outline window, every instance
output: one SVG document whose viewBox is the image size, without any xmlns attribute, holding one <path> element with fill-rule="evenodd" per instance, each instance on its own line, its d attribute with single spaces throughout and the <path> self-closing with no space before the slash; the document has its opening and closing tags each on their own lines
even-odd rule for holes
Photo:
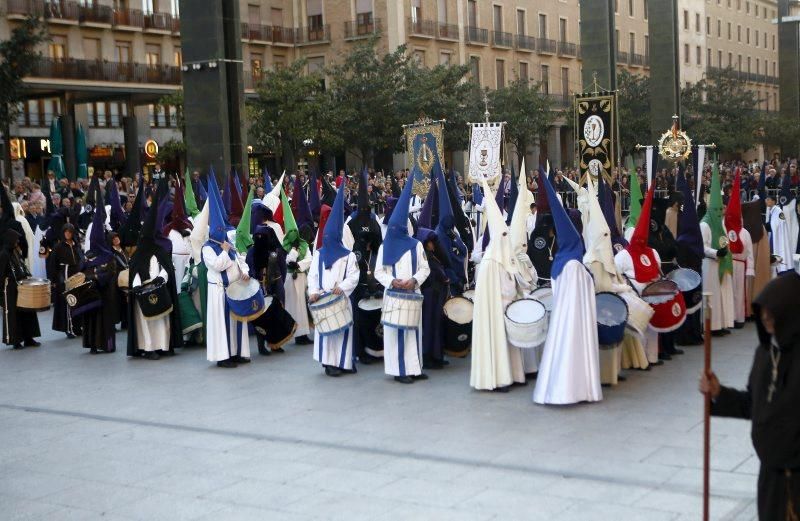
<svg viewBox="0 0 800 521">
<path fill-rule="evenodd" d="M 721 26 L 722 28 L 721 20 L 717 20 L 717 37 L 720 38 L 721 38 Z"/>
<path fill-rule="evenodd" d="M 411 17 L 412 23 L 416 24 L 420 22 L 422 19 L 421 4 L 421 0 L 412 0 L 411 9 Z"/>
<path fill-rule="evenodd" d="M 756 73 L 759 74 L 760 74 L 760 59 L 758 58 L 756 58 Z M 765 72 L 766 74 L 766 71 Z"/>
<path fill-rule="evenodd" d="M 695 13 L 695 32 L 700 33 L 701 31 L 701 18 L 699 13 Z"/>
<path fill-rule="evenodd" d="M 180 47 L 175 47 L 173 50 L 173 57 L 174 65 L 180 67 L 182 64 L 182 51 Z"/>
<path fill-rule="evenodd" d="M 91 127 L 122 127 L 123 118 L 127 116 L 127 104 L 120 102 L 94 102 L 87 104 L 88 125 Z M 156 115 L 150 115 L 151 127 L 155 123 L 161 123 L 161 126 L 166 126 L 165 114 L 164 109 L 160 107 L 161 113 L 159 115 L 160 120 L 156 121 Z M 175 110 L 172 106 L 172 121 L 175 121 Z"/>
<path fill-rule="evenodd" d="M 272 26 L 277 27 L 283 27 L 283 9 L 279 8 L 272 7 L 270 13 L 270 18 Z"/>
<path fill-rule="evenodd" d="M 710 66 L 712 62 L 712 52 L 710 48 L 707 48 L 706 57 L 706 62 L 707 66 Z"/>
<path fill-rule="evenodd" d="M 448 18 L 447 15 L 447 0 L 437 0 L 437 11 L 438 19 L 440 23 L 447 23 Z M 370 10 L 371 12 L 371 5 Z"/>
<path fill-rule="evenodd" d="M 644 38 L 644 50 L 645 56 L 649 56 L 649 35 L 645 35 Z"/>
<path fill-rule="evenodd" d="M 67 36 L 57 36 L 55 35 L 51 37 L 51 40 L 48 45 L 49 58 L 56 60 L 62 60 L 67 58 Z"/>
<path fill-rule="evenodd" d="M 477 27 L 477 0 L 468 0 L 467 8 L 468 14 L 468 25 L 472 27 Z"/>
<path fill-rule="evenodd" d="M 749 55 L 747 58 L 747 70 L 748 74 L 752 72 L 751 69 L 751 58 Z"/>
<path fill-rule="evenodd" d="M 746 28 L 746 44 L 750 44 L 750 27 Z"/>
<path fill-rule="evenodd" d="M 690 58 L 689 53 L 690 53 L 688 44 L 684 44 L 684 61 L 686 64 L 690 63 Z"/>
<path fill-rule="evenodd" d="M 706 35 L 710 35 L 711 33 L 711 21 L 710 17 L 706 17 Z"/>
<path fill-rule="evenodd" d="M 281 55 L 275 55 L 273 58 L 273 69 L 276 70 L 280 70 L 285 68 L 286 66 L 286 57 Z"/>
<path fill-rule="evenodd" d="M 517 11 L 517 34 L 524 37 L 527 33 L 526 28 L 526 11 L 519 9 Z"/>
<path fill-rule="evenodd" d="M 476 56 L 470 56 L 470 73 L 472 78 L 480 85 L 480 58 Z"/>
<path fill-rule="evenodd" d="M 325 91 L 325 80 L 324 76 L 325 60 L 324 56 L 318 56 L 316 57 L 311 57 L 307 59 L 308 74 L 318 74 L 322 76 L 320 80 L 320 88 Z"/>
<path fill-rule="evenodd" d="M 264 62 L 263 61 L 263 55 L 259 53 L 251 53 L 251 58 L 250 62 L 251 66 L 251 73 L 254 78 L 260 78 L 262 74 Z"/>
<path fill-rule="evenodd" d="M 696 46 L 696 55 L 695 57 L 697 66 L 702 64 L 702 59 L 701 48 L 700 46 Z"/>
<path fill-rule="evenodd" d="M 746 1 L 746 13 L 749 14 L 750 12 L 750 2 L 748 1 Z"/>
<path fill-rule="evenodd" d="M 740 54 L 738 54 L 737 59 L 737 63 L 738 71 L 741 72 L 742 72 L 742 55 Z"/>
<path fill-rule="evenodd" d="M 759 32 L 756 28 L 754 36 L 754 43 L 757 48 L 759 45 Z"/>
<path fill-rule="evenodd" d="M 631 32 L 630 34 L 629 32 L 629 52 L 631 56 L 636 53 L 635 38 L 635 33 Z"/>
<path fill-rule="evenodd" d="M 502 32 L 503 30 L 502 10 L 502 6 L 498 5 L 493 5 L 493 28 L 495 32 Z"/>
<path fill-rule="evenodd" d="M 115 60 L 120 63 L 131 63 L 131 42 L 115 42 Z"/>
<path fill-rule="evenodd" d="M 153 44 L 146 44 L 146 55 L 145 57 L 147 66 L 153 67 L 157 66 L 161 64 L 161 49 L 159 45 Z"/>
<path fill-rule="evenodd" d="M 614 0 L 614 9 L 615 13 L 619 13 L 619 4 L 618 0 Z"/>
<path fill-rule="evenodd" d="M 94 38 L 83 38 L 83 56 L 85 60 L 98 60 L 101 58 L 101 54 L 100 39 Z"/>
<path fill-rule="evenodd" d="M 248 4 L 248 23 L 251 25 L 257 26 L 261 24 L 261 10 L 260 5 L 254 4 Z"/>
<path fill-rule="evenodd" d="M 628 0 L 628 10 L 629 16 L 633 17 L 634 15 L 634 0 Z"/>
<path fill-rule="evenodd" d="M 321 29 L 323 26 L 323 19 L 322 0 L 306 0 L 306 4 L 307 24 L 309 28 L 316 29 Z M 412 12 L 413 14 L 413 7 Z"/>
<path fill-rule="evenodd" d="M 733 56 L 731 52 L 729 52 L 728 55 L 728 67 L 733 67 Z"/>
<path fill-rule="evenodd" d="M 689 27 L 689 15 L 688 10 L 683 10 L 683 29 L 688 31 Z"/>
<path fill-rule="evenodd" d="M 728 22 L 727 25 L 727 39 L 730 41 L 732 38 L 732 26 L 731 22 Z"/>
<path fill-rule="evenodd" d="M 740 42 L 742 41 L 742 36 L 741 25 L 737 25 L 737 41 Z"/>
<path fill-rule="evenodd" d="M 415 50 L 413 54 L 413 56 L 416 61 L 419 65 L 424 67 L 426 63 L 425 56 L 425 51 L 423 50 Z"/>
<path fill-rule="evenodd" d="M 772 50 L 775 50 L 775 46 L 776 38 L 774 34 L 772 36 Z"/>
<path fill-rule="evenodd" d="M 520 62 L 519 67 L 519 79 L 522 81 L 527 83 L 529 80 L 529 64 L 526 62 Z"/>
<path fill-rule="evenodd" d="M 569 85 L 569 67 L 561 67 L 561 94 L 566 98 L 569 94 L 570 90 Z"/>
<path fill-rule="evenodd" d="M 722 68 L 723 66 L 723 61 L 722 52 L 723 51 L 719 50 L 717 52 L 717 63 L 719 68 Z"/>
<path fill-rule="evenodd" d="M 451 64 L 451 53 L 449 52 L 442 52 L 440 53 L 440 57 L 439 64 L 442 65 L 447 66 Z"/>
<path fill-rule="evenodd" d="M 559 18 L 559 41 L 566 42 L 567 40 L 567 20 L 564 18 Z"/>
<path fill-rule="evenodd" d="M 500 89 L 505 87 L 505 61 L 501 59 L 496 59 L 496 88 Z"/>
<path fill-rule="evenodd" d="M 547 15 L 543 14 L 538 14 L 539 26 L 539 38 L 547 38 Z"/>
<path fill-rule="evenodd" d="M 620 44 L 621 46 L 620 39 L 619 31 L 617 28 L 615 31 L 615 47 L 617 51 L 620 51 Z"/>
<path fill-rule="evenodd" d="M 644 20 L 647 20 L 648 18 L 648 0 L 643 0 L 643 12 Z"/>
<path fill-rule="evenodd" d="M 544 94 L 550 94 L 549 83 L 549 65 L 541 65 L 541 89 Z"/>
</svg>

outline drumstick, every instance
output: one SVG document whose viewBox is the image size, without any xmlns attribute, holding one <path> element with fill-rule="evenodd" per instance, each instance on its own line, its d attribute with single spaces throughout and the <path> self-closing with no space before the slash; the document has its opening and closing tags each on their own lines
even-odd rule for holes
<svg viewBox="0 0 800 521">
<path fill-rule="evenodd" d="M 703 458 L 703 521 L 709 521 L 710 470 L 710 426 L 711 396 L 707 392 L 704 397 L 704 424 L 703 441 L 704 445 Z M 707 379 L 711 373 L 711 317 L 712 311 L 710 303 L 711 292 L 703 292 L 704 339 L 704 371 Z"/>
</svg>

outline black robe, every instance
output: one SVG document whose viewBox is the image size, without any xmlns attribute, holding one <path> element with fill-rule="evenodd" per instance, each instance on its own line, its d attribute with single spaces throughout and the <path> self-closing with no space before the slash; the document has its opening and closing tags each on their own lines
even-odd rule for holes
<svg viewBox="0 0 800 521">
<path fill-rule="evenodd" d="M 47 261 L 47 270 L 48 278 L 55 287 L 52 297 L 53 305 L 53 311 L 52 330 L 68 333 L 81 334 L 81 317 L 73 319 L 69 316 L 69 311 L 64 293 L 66 279 L 77 273 L 85 255 L 76 240 L 70 245 L 61 239 L 54 247 Z"/>
<path fill-rule="evenodd" d="M 83 325 L 83 335 L 82 344 L 84 348 L 103 350 L 107 352 L 114 352 L 116 348 L 116 332 L 115 325 L 118 314 L 118 301 L 117 294 L 118 290 L 116 282 L 117 272 L 113 257 L 106 263 L 84 271 L 88 280 L 95 280 L 101 299 L 101 307 L 82 313 Z"/>
<path fill-rule="evenodd" d="M 122 329 L 126 329 L 128 325 L 127 316 L 128 312 L 129 300 L 128 292 L 117 286 L 115 279 L 114 284 L 117 301 L 115 309 L 114 323 L 120 323 Z M 124 249 L 117 250 L 112 248 L 114 256 L 117 274 L 122 271 L 128 269 L 129 262 L 129 258 Z"/>
<path fill-rule="evenodd" d="M 752 420 L 751 439 L 761 463 L 758 482 L 758 505 L 759 519 L 763 521 L 782 521 L 800 519 L 800 322 L 796 319 L 799 307 L 794 300 L 800 292 L 800 275 L 792 272 L 770 282 L 753 303 L 760 343 L 756 350 L 747 388 L 744 392 L 724 386 L 712 406 L 712 415 L 748 419 Z M 760 322 L 759 312 L 763 305 L 775 316 L 776 333 L 772 339 Z M 772 383 L 773 357 L 779 354 L 774 392 L 770 401 L 770 387 Z"/>
<path fill-rule="evenodd" d="M 424 297 L 422 312 L 422 349 L 424 365 L 440 362 L 444 359 L 444 306 L 449 294 L 449 279 L 446 274 L 446 265 L 442 263 L 435 253 L 426 252 L 430 273 L 420 289 Z M 443 255 L 441 248 L 438 255 Z"/>
<path fill-rule="evenodd" d="M 0 254 L 0 290 L 2 298 L 0 304 L 3 308 L 3 342 L 7 345 L 13 345 L 21 343 L 26 340 L 30 340 L 41 335 L 36 312 L 21 309 L 16 306 L 18 293 L 17 282 L 31 276 L 18 250 L 4 246 Z"/>
<path fill-rule="evenodd" d="M 354 240 L 353 251 L 357 258 L 359 270 L 359 282 L 350 297 L 353 313 L 353 352 L 361 359 L 370 353 L 366 352 L 367 348 L 380 353 L 383 349 L 382 337 L 376 334 L 376 325 L 372 323 L 367 313 L 358 307 L 358 302 L 362 299 L 377 296 L 380 291 L 381 297 L 383 288 L 374 277 L 375 263 L 378 249 L 382 243 L 382 237 L 380 225 L 367 208 L 348 221 L 347 225 L 353 234 Z"/>
</svg>

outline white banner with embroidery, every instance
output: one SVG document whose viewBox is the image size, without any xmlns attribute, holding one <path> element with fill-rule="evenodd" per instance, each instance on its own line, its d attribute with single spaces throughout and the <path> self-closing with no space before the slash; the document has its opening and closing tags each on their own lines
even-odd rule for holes
<svg viewBox="0 0 800 521">
<path fill-rule="evenodd" d="M 503 129 L 504 123 L 474 123 L 471 130 L 470 149 L 468 172 L 470 179 L 477 183 L 482 176 L 488 181 L 500 176 L 502 169 L 502 155 Z"/>
</svg>

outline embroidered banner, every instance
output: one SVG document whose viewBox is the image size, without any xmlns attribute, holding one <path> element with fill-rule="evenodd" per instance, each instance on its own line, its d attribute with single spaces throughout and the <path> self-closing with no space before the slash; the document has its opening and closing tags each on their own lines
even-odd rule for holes
<svg viewBox="0 0 800 521">
<path fill-rule="evenodd" d="M 487 182 L 499 176 L 502 170 L 502 155 L 503 131 L 504 123 L 473 123 L 471 129 L 468 170 L 469 178 L 474 182 L 478 182 L 482 176 Z"/>
</svg>

